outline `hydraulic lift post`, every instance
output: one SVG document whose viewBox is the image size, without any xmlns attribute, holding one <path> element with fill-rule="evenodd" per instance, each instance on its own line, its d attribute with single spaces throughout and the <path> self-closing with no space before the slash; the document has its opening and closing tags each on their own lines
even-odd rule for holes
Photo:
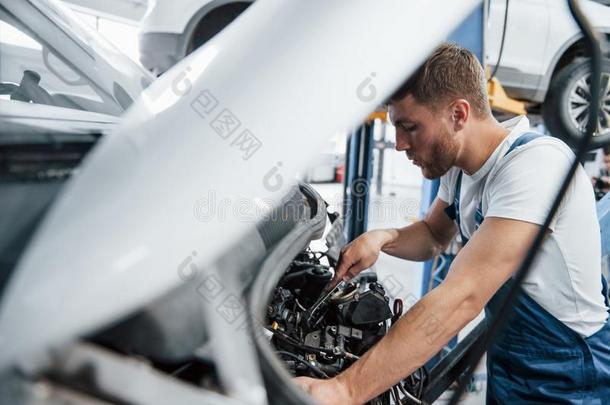
<svg viewBox="0 0 610 405">
<path fill-rule="evenodd" d="M 343 215 L 345 222 L 345 226 L 344 231 L 346 240 L 348 243 L 367 230 L 370 183 L 371 182 L 373 163 L 373 148 L 374 138 L 373 133 L 375 122 L 374 120 L 367 120 L 367 122 L 355 130 L 348 139 L 347 143 L 345 173 L 344 179 L 343 208 Z"/>
</svg>

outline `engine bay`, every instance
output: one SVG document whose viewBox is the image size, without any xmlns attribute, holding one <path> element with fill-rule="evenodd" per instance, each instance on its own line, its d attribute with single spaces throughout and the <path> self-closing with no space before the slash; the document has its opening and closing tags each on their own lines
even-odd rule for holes
<svg viewBox="0 0 610 405">
<path fill-rule="evenodd" d="M 326 294 L 327 289 L 333 277 L 335 261 L 325 253 L 306 249 L 293 260 L 275 288 L 273 295 L 267 307 L 265 326 L 270 335 L 270 345 L 292 376 L 305 376 L 315 378 L 332 378 L 349 367 L 381 339 L 402 314 L 402 301 L 398 299 L 392 300 L 378 281 L 376 273 L 370 271 L 362 273 L 348 282 L 344 282 Z M 387 392 L 374 399 L 370 404 L 419 403 L 426 380 L 426 370 L 421 368 Z"/>
</svg>

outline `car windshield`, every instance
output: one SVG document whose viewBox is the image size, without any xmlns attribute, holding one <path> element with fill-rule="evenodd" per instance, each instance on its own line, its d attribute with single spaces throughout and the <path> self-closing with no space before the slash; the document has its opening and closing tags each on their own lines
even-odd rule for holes
<svg viewBox="0 0 610 405">
<path fill-rule="evenodd" d="M 150 75 L 99 37 L 94 31 L 71 16 L 69 11 L 52 4 L 22 1 L 0 5 L 0 99 L 48 105 L 119 116 L 151 81 Z"/>
</svg>

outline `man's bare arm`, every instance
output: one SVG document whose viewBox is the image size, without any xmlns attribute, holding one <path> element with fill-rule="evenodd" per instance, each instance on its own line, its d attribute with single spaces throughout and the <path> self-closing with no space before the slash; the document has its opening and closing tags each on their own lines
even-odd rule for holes
<svg viewBox="0 0 610 405">
<path fill-rule="evenodd" d="M 449 205 L 441 200 L 436 198 L 425 217 L 421 220 L 411 225 L 402 228 L 388 231 L 393 232 L 392 238 L 384 246 L 382 251 L 390 255 L 413 261 L 425 261 L 441 253 L 452 239 L 457 231 L 457 227 L 453 221 L 445 214 L 445 208 Z"/>
<path fill-rule="evenodd" d="M 332 285 L 336 284 L 341 279 L 353 277 L 363 270 L 372 266 L 378 258 L 379 253 L 383 251 L 388 254 L 409 260 L 420 261 L 426 260 L 441 252 L 453 237 L 457 229 L 453 222 L 443 211 L 448 205 L 437 197 L 424 219 L 406 227 L 398 229 L 380 229 L 367 232 L 357 238 L 343 249 Z"/>
<path fill-rule="evenodd" d="M 540 226 L 525 222 L 496 218 L 486 218 L 478 231 L 454 261 L 446 279 L 441 285 L 428 294 L 408 311 L 383 339 L 350 368 L 333 380 L 321 384 L 336 384 L 338 392 L 349 393 L 347 398 L 340 398 L 344 403 L 357 404 L 365 402 L 385 391 L 422 365 L 437 352 L 470 321 L 474 319 L 491 297 L 516 270 Z"/>
</svg>

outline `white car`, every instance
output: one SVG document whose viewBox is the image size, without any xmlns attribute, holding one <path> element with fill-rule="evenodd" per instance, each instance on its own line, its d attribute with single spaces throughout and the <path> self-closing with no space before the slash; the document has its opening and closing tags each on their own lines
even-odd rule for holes
<svg viewBox="0 0 610 405">
<path fill-rule="evenodd" d="M 506 7 L 508 3 L 507 25 L 501 57 L 496 74 L 509 96 L 529 102 L 531 110 L 538 111 L 541 105 L 545 124 L 552 135 L 571 141 L 569 136 L 584 130 L 589 102 L 589 79 L 590 69 L 582 35 L 569 10 L 566 0 L 490 0 L 488 32 L 486 43 L 487 54 L 486 61 L 492 71 L 496 70 L 499 54 L 502 47 L 502 36 Z M 588 0 L 582 2 L 583 10 L 598 31 L 610 39 L 610 7 Z M 599 119 L 599 133 L 607 133 L 610 129 L 610 59 L 603 59 L 603 104 Z"/>
<path fill-rule="evenodd" d="M 486 62 L 494 71 L 502 41 L 504 13 L 509 2 L 508 21 L 501 60 L 496 74 L 510 97 L 530 102 L 533 112 L 541 103 L 546 125 L 552 134 L 570 141 L 568 134 L 575 135 L 584 128 L 588 103 L 588 66 L 581 33 L 569 12 L 566 0 L 556 0 L 489 0 L 488 32 L 486 39 Z M 140 52 L 142 64 L 156 74 L 160 74 L 218 33 L 250 5 L 252 1 L 218 0 L 157 0 L 149 2 L 149 6 L 140 26 Z M 583 8 L 598 30 L 610 37 L 610 7 L 588 0 L 583 0 Z M 606 60 L 604 66 L 606 89 L 604 95 L 606 103 L 601 112 L 599 121 L 600 133 L 610 131 L 610 86 L 607 79 L 610 75 L 610 61 Z"/>
<path fill-rule="evenodd" d="M 179 0 L 175 1 L 159 0 L 148 1 L 148 8 L 140 23 L 140 58 L 142 65 L 157 75 L 161 74 L 217 34 L 234 20 L 251 5 L 254 0 L 239 1 L 233 0 Z"/>
</svg>

